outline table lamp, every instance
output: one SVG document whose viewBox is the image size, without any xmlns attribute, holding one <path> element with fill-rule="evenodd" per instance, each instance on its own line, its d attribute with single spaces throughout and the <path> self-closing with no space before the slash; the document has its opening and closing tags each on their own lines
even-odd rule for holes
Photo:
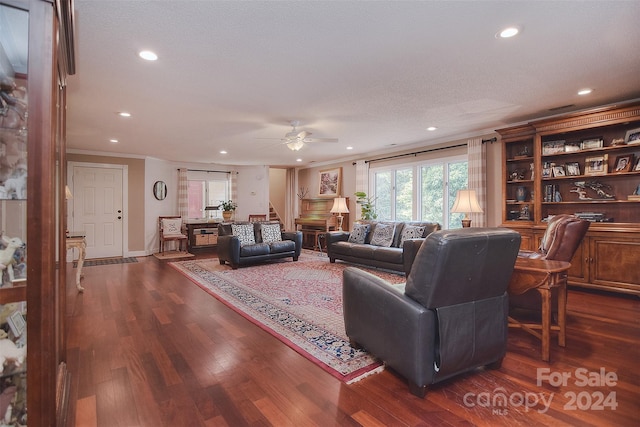
<svg viewBox="0 0 640 427">
<path fill-rule="evenodd" d="M 484 212 L 478 203 L 475 190 L 458 190 L 454 204 L 451 210 L 452 213 L 464 213 L 465 215 L 462 221 L 462 226 L 465 228 L 470 227 L 471 223 L 471 220 L 468 215 L 470 213 L 479 213 Z"/>
<path fill-rule="evenodd" d="M 338 231 L 343 231 L 342 225 L 343 221 L 342 213 L 349 213 L 349 211 L 346 202 L 346 198 L 340 197 L 334 199 L 333 205 L 329 213 L 338 213 Z"/>
</svg>

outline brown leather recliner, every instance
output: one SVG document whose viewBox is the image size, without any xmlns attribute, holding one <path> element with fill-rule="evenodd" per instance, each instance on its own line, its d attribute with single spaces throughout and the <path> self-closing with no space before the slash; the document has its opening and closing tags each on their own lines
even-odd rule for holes
<svg viewBox="0 0 640 427">
<path fill-rule="evenodd" d="M 506 352 L 508 303 L 507 288 L 514 266 L 521 240 L 519 233 L 505 228 L 467 228 L 434 232 L 428 236 L 417 253 L 404 291 L 377 277 L 354 267 L 348 267 L 343 274 L 343 308 L 346 332 L 353 346 L 362 347 L 408 380 L 411 392 L 420 398 L 425 395 L 427 386 L 484 365 L 499 366 Z"/>
<path fill-rule="evenodd" d="M 552 217 L 549 221 L 538 251 L 520 251 L 519 256 L 551 260 L 570 262 L 581 243 L 589 227 L 590 222 L 579 218 L 573 215 L 563 214 Z M 536 311 L 540 311 L 541 305 L 541 296 L 535 289 L 539 282 L 528 275 L 521 275 L 515 273 L 509 288 L 511 310 L 515 312 L 519 309 L 524 309 Z M 557 313 L 557 295 L 554 291 L 552 295 L 552 311 Z M 568 280 L 565 274 L 563 280 Z"/>
</svg>

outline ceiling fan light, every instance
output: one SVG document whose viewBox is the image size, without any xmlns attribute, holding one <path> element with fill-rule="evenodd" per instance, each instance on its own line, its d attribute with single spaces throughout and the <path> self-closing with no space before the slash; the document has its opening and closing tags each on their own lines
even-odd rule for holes
<svg viewBox="0 0 640 427">
<path fill-rule="evenodd" d="M 297 141 L 293 141 L 286 144 L 289 149 L 293 151 L 298 151 L 304 146 L 304 142 L 301 140 L 295 140 Z"/>
</svg>

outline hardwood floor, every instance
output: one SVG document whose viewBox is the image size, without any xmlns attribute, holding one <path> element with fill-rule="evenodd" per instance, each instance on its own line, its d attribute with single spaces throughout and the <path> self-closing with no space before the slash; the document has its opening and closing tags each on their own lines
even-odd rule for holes
<svg viewBox="0 0 640 427">
<path fill-rule="evenodd" d="M 67 354 L 71 383 L 68 426 L 325 426 L 532 425 L 631 426 L 640 423 L 640 374 L 637 366 L 640 359 L 640 298 L 569 290 L 567 344 L 563 350 L 552 341 L 550 364 L 540 361 L 540 342 L 521 330 L 510 330 L 507 355 L 500 370 L 474 372 L 433 386 L 422 400 L 411 395 L 404 380 L 388 369 L 352 385 L 344 384 L 216 300 L 172 268 L 151 256 L 134 263 L 84 268 L 84 294 L 78 294 L 73 283 L 74 270 L 69 265 Z M 554 382 L 564 376 L 566 385 Z"/>
</svg>

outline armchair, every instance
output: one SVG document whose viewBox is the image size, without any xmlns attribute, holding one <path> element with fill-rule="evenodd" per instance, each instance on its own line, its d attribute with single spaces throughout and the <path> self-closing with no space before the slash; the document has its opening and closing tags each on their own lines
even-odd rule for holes
<svg viewBox="0 0 640 427">
<path fill-rule="evenodd" d="M 536 272 L 516 269 L 509 284 L 509 327 L 520 328 L 542 340 L 542 360 L 550 361 L 549 335 L 551 330 L 558 331 L 558 346 L 565 347 L 566 333 L 567 271 L 563 272 L 557 276 L 542 271 Z M 538 252 L 520 251 L 519 257 L 545 260 L 570 262 L 581 243 L 590 225 L 589 221 L 583 220 L 573 215 L 562 214 L 552 217 L 549 221 Z M 551 321 L 551 314 L 554 315 L 555 325 Z"/>
<path fill-rule="evenodd" d="M 343 308 L 346 333 L 354 347 L 362 347 L 409 381 L 409 390 L 418 397 L 424 397 L 427 386 L 481 366 L 499 367 L 506 352 L 508 303 L 507 288 L 521 241 L 519 233 L 504 228 L 466 228 L 462 229 L 437 231 L 428 236 L 417 253 L 404 290 L 355 267 L 345 268 L 343 275 Z"/>
</svg>

